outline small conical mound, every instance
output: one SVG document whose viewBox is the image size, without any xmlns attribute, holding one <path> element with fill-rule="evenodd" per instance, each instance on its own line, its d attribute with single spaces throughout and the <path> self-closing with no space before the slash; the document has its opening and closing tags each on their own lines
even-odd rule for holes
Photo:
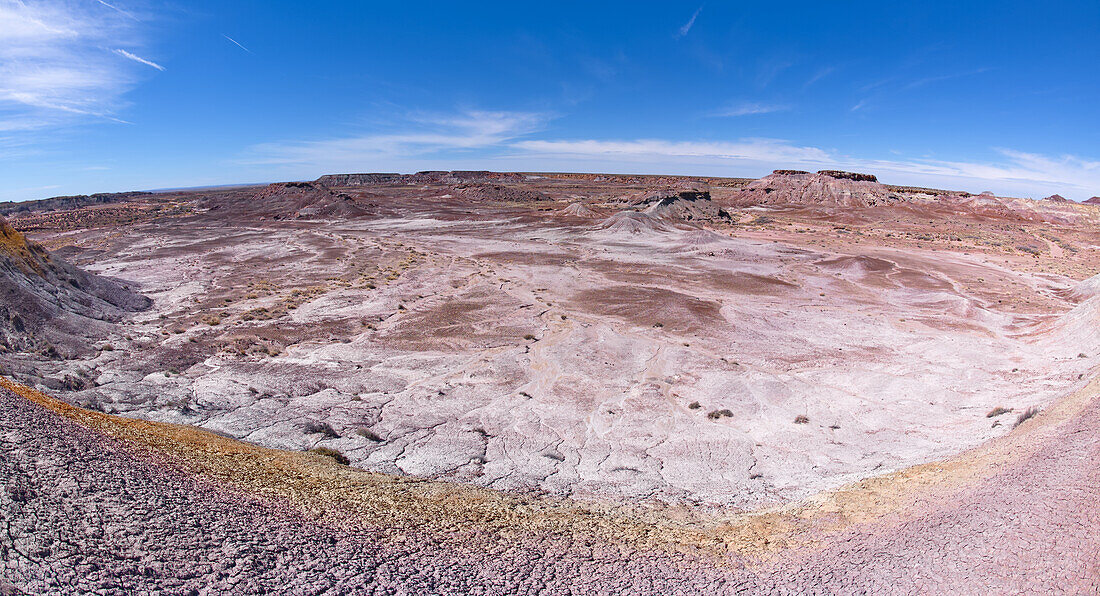
<svg viewBox="0 0 1100 596">
<path fill-rule="evenodd" d="M 577 217 L 586 218 L 600 218 L 605 216 L 580 202 L 574 202 L 567 206 L 563 211 L 564 214 Z"/>
<path fill-rule="evenodd" d="M 632 211 L 622 211 L 614 214 L 599 223 L 596 235 L 606 240 L 630 240 L 641 235 L 652 235 L 665 234 L 674 230 L 669 224 L 649 214 Z"/>
</svg>

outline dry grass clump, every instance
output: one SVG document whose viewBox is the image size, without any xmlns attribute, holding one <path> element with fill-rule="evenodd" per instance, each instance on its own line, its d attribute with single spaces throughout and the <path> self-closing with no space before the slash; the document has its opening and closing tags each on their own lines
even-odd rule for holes
<svg viewBox="0 0 1100 596">
<path fill-rule="evenodd" d="M 1019 415 L 1013 427 L 1014 428 L 1022 424 L 1022 423 L 1038 414 L 1042 410 L 1036 406 L 1032 406 Z"/>
<path fill-rule="evenodd" d="M 339 464 L 343 465 L 347 465 L 351 462 L 347 457 L 338 450 L 326 447 L 315 447 L 308 452 L 332 458 Z"/>
<path fill-rule="evenodd" d="M 306 434 L 322 434 L 329 438 L 337 438 L 340 436 L 331 425 L 326 422 L 311 421 L 306 423 L 304 430 Z"/>
<path fill-rule="evenodd" d="M 733 415 L 732 411 L 728 409 L 722 409 L 709 412 L 707 415 L 708 419 L 717 420 L 723 417 L 732 417 Z"/>
<path fill-rule="evenodd" d="M 366 439 L 373 442 L 381 442 L 384 440 L 380 436 L 369 428 L 365 427 L 360 427 L 355 430 L 357 435 Z"/>
<path fill-rule="evenodd" d="M 986 415 L 987 418 L 992 418 L 1006 413 L 1011 412 L 1011 409 L 998 406 L 989 411 Z"/>
<path fill-rule="evenodd" d="M 808 416 L 804 415 L 798 415 L 794 420 L 795 425 L 796 424 L 806 424 L 810 421 L 809 420 Z"/>
</svg>

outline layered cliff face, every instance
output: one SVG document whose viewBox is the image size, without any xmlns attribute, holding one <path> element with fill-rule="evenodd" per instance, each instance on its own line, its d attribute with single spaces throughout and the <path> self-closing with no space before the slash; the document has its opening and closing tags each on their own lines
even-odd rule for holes
<svg viewBox="0 0 1100 596">
<path fill-rule="evenodd" d="M 878 182 L 874 176 L 840 171 L 822 171 L 815 174 L 793 170 L 777 170 L 770 175 L 752 182 L 732 198 L 732 203 L 738 205 L 780 204 L 793 205 L 816 205 L 850 207 L 869 207 L 892 204 L 902 200 L 899 195 Z"/>
<path fill-rule="evenodd" d="M 0 351 L 22 351 L 37 350 L 47 352 L 51 355 L 62 352 L 77 353 L 87 348 L 87 340 L 103 336 L 110 323 L 119 320 L 125 313 L 147 309 L 152 301 L 119 283 L 84 271 L 50 255 L 44 248 L 28 240 L 0 217 Z"/>
<path fill-rule="evenodd" d="M 649 215 L 667 220 L 704 222 L 726 220 L 731 216 L 712 200 L 710 191 L 695 187 L 686 188 L 667 188 L 632 194 L 623 198 L 619 201 L 632 209 L 641 211 Z"/>
</svg>

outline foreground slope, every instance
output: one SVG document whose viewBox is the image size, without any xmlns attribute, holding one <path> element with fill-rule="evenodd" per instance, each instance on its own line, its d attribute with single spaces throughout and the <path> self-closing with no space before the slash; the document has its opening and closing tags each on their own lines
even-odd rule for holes
<svg viewBox="0 0 1100 596">
<path fill-rule="evenodd" d="M 688 517 L 680 510 L 593 509 L 570 502 L 525 499 L 463 486 L 406 480 L 345 468 L 320 456 L 271 451 L 191 429 L 122 419 L 78 409 L 4 380 L 0 389 L 0 471 L 11 480 L 0 495 L 0 515 L 7 531 L 0 534 L 0 588 L 10 593 L 137 590 L 326 593 L 617 593 L 825 591 L 842 594 L 868 591 L 981 593 L 1030 590 L 1080 592 L 1100 583 L 1100 480 L 1095 463 L 1100 456 L 1100 383 L 1094 383 L 1020 426 L 1014 433 L 954 459 L 871 479 L 781 510 L 723 518 Z"/>
</svg>

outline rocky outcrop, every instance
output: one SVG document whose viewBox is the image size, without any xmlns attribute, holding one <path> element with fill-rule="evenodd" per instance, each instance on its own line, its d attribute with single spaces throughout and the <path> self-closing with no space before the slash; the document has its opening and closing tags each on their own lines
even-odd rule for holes
<svg viewBox="0 0 1100 596">
<path fill-rule="evenodd" d="M 1083 202 L 1085 203 L 1083 204 L 1096 205 L 1100 205 L 1100 196 L 1095 196 Z"/>
<path fill-rule="evenodd" d="M 151 306 L 151 301 L 118 282 L 86 272 L 49 254 L 43 247 L 28 240 L 0 217 L 0 351 L 42 351 L 49 355 L 84 352 L 88 347 L 88 341 L 102 336 L 107 330 L 109 324 L 118 320 L 127 312 L 143 310 Z"/>
<path fill-rule="evenodd" d="M 339 187 L 362 186 L 389 184 L 401 184 L 405 183 L 405 175 L 394 173 L 359 173 L 355 174 L 336 174 L 324 175 L 317 179 L 314 183 L 321 186 L 330 187 Z"/>
<path fill-rule="evenodd" d="M 1042 200 L 1046 201 L 1058 203 L 1070 203 L 1071 201 L 1062 196 L 1058 194 L 1054 194 L 1045 198 Z"/>
<path fill-rule="evenodd" d="M 827 170 L 812 174 L 794 170 L 777 170 L 770 175 L 750 183 L 743 190 L 732 197 L 731 203 L 742 206 L 769 204 L 837 206 L 842 207 L 871 207 L 892 204 L 902 200 L 901 196 L 879 183 L 874 175 Z"/>
<path fill-rule="evenodd" d="M 836 170 L 822 170 L 817 173 L 820 175 L 826 176 L 837 179 L 870 182 L 878 182 L 877 177 L 871 174 L 859 173 Z"/>
<path fill-rule="evenodd" d="M 709 191 L 696 188 L 686 189 L 665 189 L 646 192 L 630 196 L 628 200 L 633 207 L 655 217 L 672 220 L 709 222 L 730 219 L 729 214 L 713 201 Z"/>
</svg>

